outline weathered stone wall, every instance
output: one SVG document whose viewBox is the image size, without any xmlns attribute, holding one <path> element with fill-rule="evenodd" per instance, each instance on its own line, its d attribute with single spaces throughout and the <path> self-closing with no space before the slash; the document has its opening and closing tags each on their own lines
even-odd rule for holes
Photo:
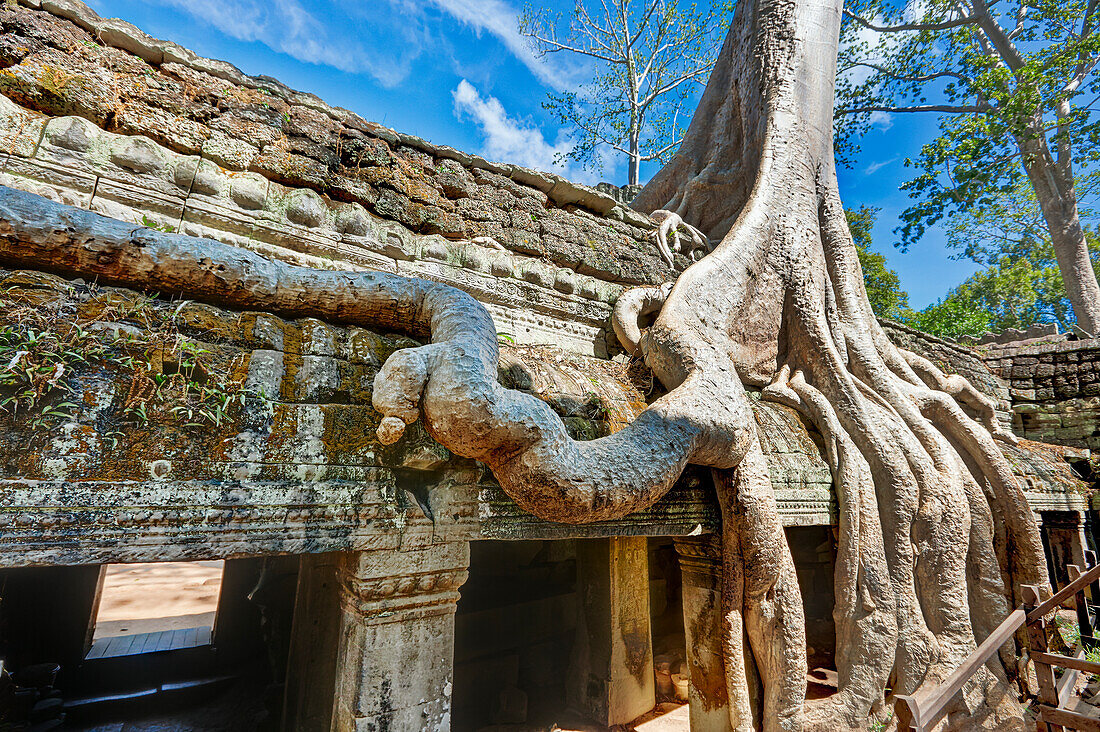
<svg viewBox="0 0 1100 732">
<path fill-rule="evenodd" d="M 228 64 L 201 58 L 173 44 L 152 39 L 124 22 L 101 19 L 80 2 L 50 2 L 0 5 L 0 182 L 134 223 L 216 239 L 311 267 L 376 269 L 447 282 L 471 293 L 489 307 L 501 331 L 519 343 L 549 343 L 600 357 L 617 348 L 606 326 L 611 304 L 625 286 L 664 281 L 674 276 L 651 241 L 652 223 L 608 195 L 548 174 L 490 161 L 395 132 L 264 77 L 247 77 Z"/>
<path fill-rule="evenodd" d="M 614 351 L 608 326 L 612 304 L 625 285 L 660 281 L 673 275 L 655 252 L 646 222 L 611 197 L 543 174 L 493 163 L 392 132 L 265 78 L 248 78 L 232 67 L 148 37 L 128 24 L 100 19 L 79 2 L 48 0 L 0 6 L 0 182 L 126 221 L 205 236 L 307 266 L 385 270 L 454 284 L 484 301 L 502 332 L 502 383 L 539 394 L 555 407 L 578 438 L 596 437 L 632 419 L 646 404 L 625 364 L 589 359 Z M 261 314 L 218 314 L 193 305 L 183 314 L 220 322 L 208 333 L 192 333 L 250 381 L 278 394 L 258 439 L 239 436 L 261 429 L 243 421 L 237 434 L 187 435 L 165 424 L 149 435 L 127 430 L 130 448 L 106 451 L 93 411 L 74 420 L 75 438 L 44 444 L 6 472 L 12 480 L 132 481 L 136 490 L 162 490 L 160 483 L 144 484 L 152 455 L 164 450 L 175 482 L 269 478 L 268 489 L 285 492 L 331 478 L 367 484 L 400 501 L 399 479 L 417 470 L 421 484 L 442 480 L 438 471 L 456 464 L 422 433 L 401 455 L 372 442 L 376 415 L 368 405 L 372 375 L 389 351 L 408 341 L 362 336 L 382 350 L 370 355 L 345 350 L 361 336 L 319 323 L 289 323 Z M 779 501 L 788 525 L 830 523 L 834 515 L 830 473 L 812 436 L 790 410 L 756 401 Z M 594 529 L 594 535 L 624 533 L 677 534 L 718 523 L 705 471 L 688 471 L 671 498 L 622 522 Z M 505 538 L 583 536 L 585 530 L 546 523 L 521 512 L 482 471 L 468 472 L 459 460 L 461 482 L 477 495 L 476 535 Z M 999 400 L 1007 396 L 1002 383 L 968 350 L 897 326 L 887 326 L 892 338 L 967 378 Z M 237 514 L 199 491 L 187 520 L 198 527 Z M 259 534 L 218 531 L 219 555 L 261 546 Z M 325 495 L 333 527 L 350 518 L 363 495 Z M 356 545 L 356 529 L 346 529 L 338 542 L 312 546 L 300 535 L 278 551 L 326 551 Z M 64 515 L 61 497 L 38 490 L 17 500 Z M 94 373 L 86 384 L 108 402 L 125 389 Z M 152 511 L 122 519 L 134 526 L 164 520 Z M 270 515 L 315 520 L 308 510 L 299 515 L 279 503 Z M 1043 458 L 1022 473 L 1059 475 Z M 246 461 L 226 446 L 247 445 L 256 452 Z M 65 286 L 45 280 L 36 284 L 56 297 Z M 566 352 L 547 352 L 524 344 L 556 344 Z M 107 494 L 93 494 L 95 504 L 109 511 Z M 1057 493 L 1065 484 L 1056 478 L 1046 487 Z M 504 250 L 479 239 L 492 235 Z"/>
<path fill-rule="evenodd" d="M 718 518 L 706 471 L 689 470 L 669 496 L 651 508 L 622 520 L 577 527 L 546 522 L 519 511 L 482 466 L 452 456 L 417 427 L 395 446 L 380 446 L 374 433 L 379 417 L 370 405 L 374 374 L 392 350 L 414 344 L 409 338 L 308 320 L 289 321 L 261 313 L 238 313 L 193 303 L 170 303 L 119 288 L 109 288 L 35 272 L 0 273 L 0 320 L 14 330 L 27 308 L 92 332 L 140 339 L 155 319 L 172 314 L 180 337 L 206 352 L 207 368 L 243 382 L 253 393 L 223 424 L 186 427 L 170 401 L 149 407 L 147 425 L 124 416 L 134 392 L 134 372 L 109 354 L 97 362 L 71 363 L 62 376 L 69 393 L 50 398 L 74 404 L 70 412 L 35 426 L 31 414 L 6 411 L 0 419 L 0 565 L 69 564 L 396 548 L 446 540 L 486 538 L 553 538 L 626 535 L 676 535 L 716 529 Z M 552 405 L 578 440 L 600 436 L 633 419 L 646 402 L 625 365 L 543 347 L 502 344 L 501 383 L 533 393 Z M 754 402 L 784 518 L 790 525 L 832 521 L 831 476 L 811 435 L 792 411 L 774 404 Z M 144 366 L 167 373 L 179 366 L 153 353 Z"/>
<path fill-rule="evenodd" d="M 1009 384 L 1012 403 L 1013 430 L 1028 439 L 1076 448 L 1100 449 L 1100 342 L 1093 340 L 1048 342 L 1032 341 L 1025 344 L 991 344 L 979 350 L 981 357 L 992 370 Z"/>
<path fill-rule="evenodd" d="M 1006 412 L 1010 395 L 1007 385 L 989 367 L 983 360 L 980 352 L 947 340 L 941 339 L 892 321 L 880 321 L 888 336 L 898 346 L 917 353 L 927 358 L 941 368 L 945 373 L 961 375 L 979 390 L 995 399 Z"/>
</svg>

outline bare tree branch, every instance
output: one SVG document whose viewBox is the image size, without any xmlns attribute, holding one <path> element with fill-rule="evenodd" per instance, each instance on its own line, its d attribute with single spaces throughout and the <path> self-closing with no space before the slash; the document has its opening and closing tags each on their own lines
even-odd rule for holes
<svg viewBox="0 0 1100 732">
<path fill-rule="evenodd" d="M 902 113 L 934 112 L 950 114 L 961 114 L 984 113 L 990 111 L 991 107 L 987 105 L 928 105 L 906 106 L 883 106 L 871 105 L 837 110 L 837 114 L 855 114 L 871 112 Z"/>
<path fill-rule="evenodd" d="M 952 20 L 933 23 L 915 23 L 887 26 L 876 25 L 845 8 L 844 15 L 858 24 L 871 30 L 882 33 L 888 33 L 914 31 L 933 31 L 950 29 L 966 25 L 973 25 L 977 22 L 975 18 L 967 16 Z"/>
<path fill-rule="evenodd" d="M 542 56 L 551 53 L 556 53 L 562 51 L 566 51 L 598 59 L 607 63 L 616 64 L 624 63 L 623 59 L 619 59 L 585 48 L 562 43 L 552 39 L 537 35 L 532 33 L 529 37 L 548 48 L 540 49 L 538 55 Z"/>
<path fill-rule="evenodd" d="M 683 140 L 682 136 L 658 151 L 650 154 L 642 159 L 647 160 L 651 160 L 660 159 L 664 154 L 680 145 Z"/>
<path fill-rule="evenodd" d="M 641 106 L 647 106 L 660 96 L 673 90 L 686 81 L 700 77 L 709 73 L 711 66 L 699 67 L 683 74 L 671 81 L 651 92 L 643 101 Z"/>
<path fill-rule="evenodd" d="M 881 65 L 869 62 L 853 62 L 841 71 L 849 70 L 860 67 L 869 68 L 884 74 L 896 80 L 921 83 L 944 77 L 960 79 L 965 78 L 960 74 L 949 71 L 944 71 L 936 72 L 924 75 L 910 76 L 899 74 Z"/>
</svg>

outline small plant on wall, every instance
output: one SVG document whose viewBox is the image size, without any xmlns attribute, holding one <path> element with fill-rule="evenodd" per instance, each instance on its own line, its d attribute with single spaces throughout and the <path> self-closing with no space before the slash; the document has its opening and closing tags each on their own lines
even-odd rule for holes
<svg viewBox="0 0 1100 732">
<path fill-rule="evenodd" d="M 168 421 L 187 429 L 218 427 L 235 417 L 251 394 L 233 374 L 240 363 L 226 363 L 201 343 L 185 336 L 180 330 L 181 318 L 189 302 L 168 303 L 148 296 L 119 296 L 91 287 L 69 288 L 66 293 L 43 301 L 42 291 L 10 287 L 0 290 L 0 413 L 34 428 L 49 428 L 74 419 L 83 407 L 83 391 L 77 388 L 81 375 L 90 375 L 96 368 L 117 371 L 126 387 L 119 390 L 107 416 L 112 429 L 106 435 L 113 446 L 128 428 L 143 427 L 154 421 Z"/>
</svg>

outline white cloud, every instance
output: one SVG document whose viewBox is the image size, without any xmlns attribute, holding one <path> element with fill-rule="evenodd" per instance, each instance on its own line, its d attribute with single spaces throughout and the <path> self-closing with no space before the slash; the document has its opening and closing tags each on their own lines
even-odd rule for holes
<svg viewBox="0 0 1100 732">
<path fill-rule="evenodd" d="M 430 31 L 425 9 L 433 7 L 479 34 L 492 35 L 541 82 L 560 91 L 575 86 L 579 70 L 565 63 L 551 63 L 538 57 L 518 28 L 520 14 L 507 0 L 378 0 L 368 3 L 357 0 L 148 0 L 149 2 L 178 9 L 238 40 L 260 43 L 303 62 L 329 66 L 350 73 L 366 73 L 388 88 L 405 81 L 412 70 L 412 62 L 429 49 L 437 49 L 446 39 L 437 36 L 447 30 Z"/>
<path fill-rule="evenodd" d="M 562 135 L 552 144 L 546 140 L 541 131 L 533 125 L 511 117 L 496 97 L 482 95 L 472 84 L 463 78 L 453 92 L 455 113 L 458 118 L 469 117 L 479 126 L 485 139 L 481 154 L 490 160 L 504 161 L 526 167 L 562 173 L 568 172 L 556 159 L 572 150 L 572 143 Z"/>
<path fill-rule="evenodd" d="M 503 0 L 426 0 L 466 25 L 480 32 L 486 32 L 494 36 L 542 82 L 560 91 L 574 85 L 569 74 L 536 56 L 528 41 L 518 30 L 518 14 L 512 6 Z"/>
<path fill-rule="evenodd" d="M 872 163 L 866 166 L 864 171 L 864 175 L 870 176 L 887 166 L 898 160 L 898 156 L 887 160 Z"/>
<path fill-rule="evenodd" d="M 406 22 L 400 24 L 386 23 L 386 28 L 359 22 L 325 22 L 298 0 L 150 0 L 156 3 L 176 8 L 238 40 L 262 43 L 272 49 L 304 62 L 328 66 L 350 73 L 367 73 L 385 87 L 393 87 L 405 80 L 411 69 L 411 63 L 421 52 L 423 45 L 417 24 Z M 376 34 L 389 39 L 389 43 L 376 43 L 372 37 Z M 313 3 L 312 10 L 321 10 L 324 3 Z"/>
<path fill-rule="evenodd" d="M 871 126 L 877 127 L 883 131 L 889 130 L 893 126 L 894 122 L 892 115 L 886 112 L 878 111 L 874 111 L 868 116 L 868 121 Z"/>
</svg>

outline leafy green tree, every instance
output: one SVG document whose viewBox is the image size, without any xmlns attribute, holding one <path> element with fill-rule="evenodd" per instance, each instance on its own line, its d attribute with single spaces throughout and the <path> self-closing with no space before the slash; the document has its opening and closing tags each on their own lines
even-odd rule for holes
<svg viewBox="0 0 1100 732">
<path fill-rule="evenodd" d="M 991 329 L 989 315 L 979 303 L 965 296 L 956 296 L 958 290 L 952 290 L 943 300 L 911 315 L 906 321 L 908 325 L 923 332 L 942 337 L 957 338 L 962 335 L 981 335 Z"/>
<path fill-rule="evenodd" d="M 994 194 L 983 205 L 971 207 L 947 220 L 947 244 L 965 257 L 987 267 L 959 286 L 957 296 L 970 298 L 990 312 L 991 330 L 998 331 L 1008 328 L 1024 328 L 1038 322 L 1057 322 L 1064 331 L 1076 321 L 1058 268 L 1056 254 L 1032 188 L 1022 182 L 1015 190 Z M 1100 239 L 1094 226 L 1084 230 L 1089 257 L 1094 271 L 1100 262 Z M 1085 202 L 1093 200 L 1098 176 L 1078 179 L 1076 187 Z M 1082 219 L 1089 222 L 1095 218 L 1090 209 L 1082 205 Z"/>
<path fill-rule="evenodd" d="M 578 0 L 568 18 L 529 3 L 520 19 L 520 33 L 528 37 L 537 53 L 543 56 L 560 53 L 582 57 L 592 77 L 577 90 L 549 94 L 544 106 L 577 133 L 573 149 L 565 155 L 595 170 L 602 167 L 601 154 L 608 148 L 628 158 L 628 184 L 638 185 L 640 165 L 648 161 L 667 162 L 679 146 L 691 112 L 680 114 L 686 103 L 704 86 L 723 42 L 730 16 L 729 2 L 703 3 L 704 7 L 668 0 Z"/>
<path fill-rule="evenodd" d="M 871 233 L 879 209 L 862 205 L 859 209 L 846 209 L 845 212 L 849 227 L 855 243 L 869 301 L 873 311 L 878 317 L 901 321 L 907 320 L 911 313 L 908 302 L 908 294 L 900 287 L 900 280 L 896 272 L 888 267 L 885 256 L 871 251 L 872 238 Z"/>
<path fill-rule="evenodd" d="M 1080 326 L 1090 333 L 1100 332 L 1100 287 L 1092 267 L 1078 204 L 1077 176 L 1094 171 L 1100 155 L 1100 121 L 1094 99 L 1100 91 L 1095 69 L 1100 56 L 1100 36 L 1097 32 L 1097 0 L 923 0 L 919 3 L 896 0 L 852 0 L 845 11 L 837 92 L 837 129 L 841 152 L 850 160 L 861 133 L 884 114 L 929 112 L 941 114 L 939 136 L 924 146 L 916 161 L 905 161 L 916 168 L 917 176 L 903 187 L 916 202 L 903 215 L 903 225 L 898 229 L 903 247 L 915 242 L 931 224 L 990 204 L 998 196 L 1030 185 L 1071 305 Z"/>
<path fill-rule="evenodd" d="M 938 303 L 898 319 L 922 331 L 939 336 L 955 338 L 961 335 L 980 335 L 986 332 L 1001 332 L 1009 328 L 1024 329 L 1039 322 L 1056 322 L 1064 330 L 1069 329 L 1075 321 L 1049 242 L 1040 240 L 1016 245 L 1013 253 L 1001 253 L 998 258 L 987 260 L 987 267 L 954 288 Z M 1100 254 L 1100 236 L 1088 231 L 1089 250 L 1095 265 Z"/>
</svg>

